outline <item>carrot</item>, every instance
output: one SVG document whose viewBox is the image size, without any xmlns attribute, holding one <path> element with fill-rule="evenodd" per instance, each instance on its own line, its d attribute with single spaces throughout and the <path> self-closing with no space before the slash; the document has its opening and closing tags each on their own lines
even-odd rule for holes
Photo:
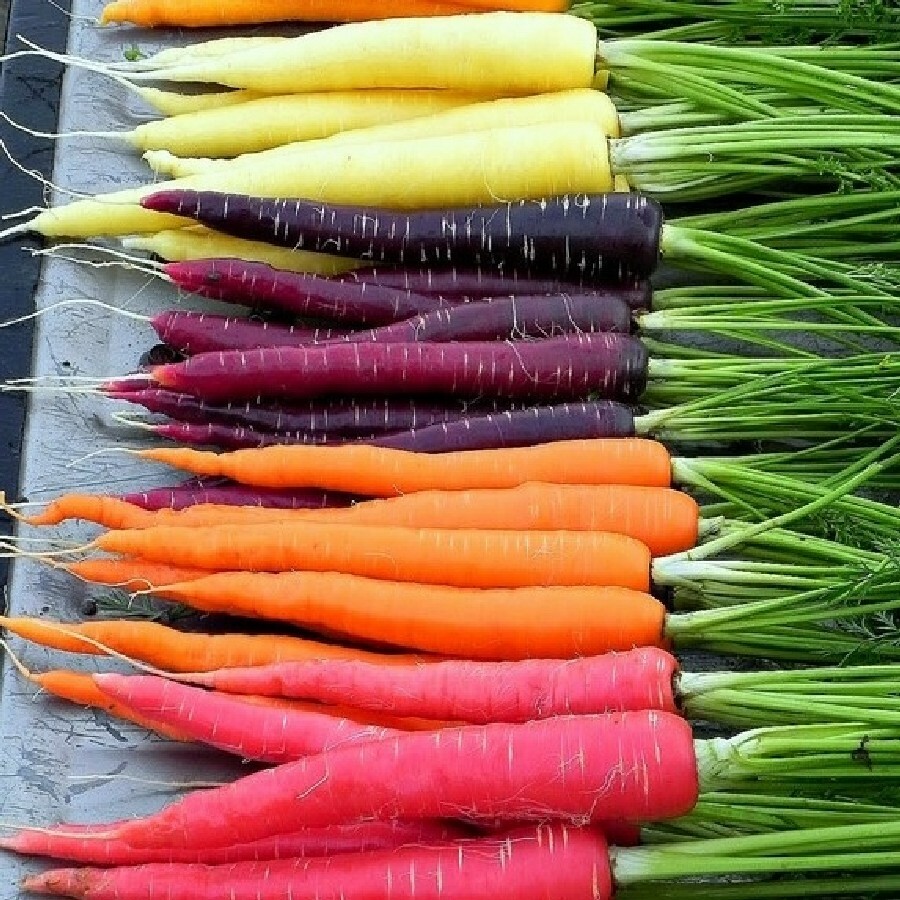
<svg viewBox="0 0 900 900">
<path fill-rule="evenodd" d="M 630 712 L 605 716 L 563 717 L 514 725 L 467 726 L 435 732 L 412 734 L 337 749 L 243 778 L 225 787 L 190 795 L 153 816 L 128 822 L 108 833 L 137 847 L 211 846 L 253 840 L 304 825 L 328 825 L 368 818 L 419 818 L 446 817 L 526 820 L 530 818 L 638 822 L 673 817 L 690 811 L 699 793 L 697 762 L 690 727 L 683 719 L 660 712 Z"/>
<path fill-rule="evenodd" d="M 328 257 L 324 254 L 311 254 L 220 234 L 205 228 L 180 228 L 174 221 L 172 230 L 160 230 L 153 233 L 134 236 L 121 241 L 124 248 L 148 252 L 172 262 L 185 262 L 215 258 L 240 259 L 275 267 L 280 271 L 305 274 L 311 273 L 323 276 L 335 276 L 351 271 L 360 265 L 358 261 L 339 257 Z"/>
<path fill-rule="evenodd" d="M 315 487 L 363 495 L 385 497 L 432 489 L 445 490 L 511 487 L 531 481 L 564 484 L 627 484 L 664 487 L 671 485 L 671 458 L 662 443 L 645 439 L 611 440 L 599 439 L 550 443 L 524 448 L 450 453 L 432 456 L 360 445 L 334 448 L 300 447 L 270 448 L 219 454 L 186 449 L 161 448 L 138 451 L 141 458 L 167 464 L 197 475 L 229 477 L 243 484 L 272 488 Z"/>
<path fill-rule="evenodd" d="M 355 499 L 351 496 L 312 490 L 280 490 L 248 487 L 223 479 L 191 479 L 171 487 L 154 489 L 122 495 L 119 499 L 148 510 L 171 509 L 181 509 L 200 504 L 213 504 L 233 506 L 254 506 L 284 509 L 297 509 L 347 505 Z"/>
<path fill-rule="evenodd" d="M 367 853 L 344 854 L 333 858 L 287 860 L 213 867 L 157 864 L 131 868 L 103 869 L 62 869 L 26 878 L 24 890 L 94 900 L 149 900 L 162 895 L 174 900 L 213 900 L 221 897 L 224 884 L 234 900 L 271 900 L 288 897 L 315 897 L 321 900 L 438 900 L 448 897 L 476 900 L 550 900 L 557 897 L 611 900 L 611 880 L 606 841 L 601 834 L 588 829 L 568 831 L 557 825 L 453 842 L 427 842 Z"/>
<path fill-rule="evenodd" d="M 468 12 L 469 3 L 428 0 L 396 0 L 388 6 L 368 0 L 352 0 L 348 2 L 335 2 L 331 0 L 233 0 L 227 5 L 211 0 L 112 0 L 103 8 L 99 22 L 104 25 L 129 23 L 144 27 L 175 26 L 196 28 L 292 21 L 320 22 L 359 21 L 396 17 L 439 15 L 453 15 Z M 506 5 L 499 3 L 489 8 L 495 9 Z"/>
<path fill-rule="evenodd" d="M 205 574 L 202 570 L 173 566 L 165 563 L 151 564 L 126 558 L 97 558 L 80 560 L 60 565 L 69 573 L 85 581 L 117 587 L 131 591 L 137 591 L 149 589 L 175 581 L 182 582 L 201 577 Z"/>
<path fill-rule="evenodd" d="M 218 571 L 238 570 L 284 572 L 300 569 L 316 572 L 342 572 L 365 577 L 423 584 L 509 588 L 537 585 L 604 585 L 643 591 L 650 589 L 650 552 L 641 542 L 627 536 L 597 532 L 476 530 L 470 529 L 382 528 L 294 521 L 286 523 L 195 528 L 159 527 L 105 532 L 90 545 L 97 549 L 175 565 Z M 447 559 L 455 562 L 449 569 Z"/>
<path fill-rule="evenodd" d="M 150 512 L 112 497 L 66 495 L 54 501 L 39 515 L 25 518 L 30 525 L 54 524 L 69 518 L 86 519 L 112 529 L 140 529 L 152 527 L 208 527 L 220 525 L 287 523 L 298 521 L 384 527 L 541 531 L 604 531 L 628 535 L 647 545 L 655 557 L 691 548 L 697 544 L 700 510 L 695 500 L 682 492 L 669 489 L 622 485 L 583 486 L 530 483 L 513 488 L 460 491 L 426 491 L 362 503 L 343 509 L 293 510 L 201 505 L 178 511 L 166 510 Z"/>
<path fill-rule="evenodd" d="M 119 866 L 157 862 L 172 863 L 201 863 L 205 865 L 222 865 L 235 862 L 322 857 L 390 848 L 409 843 L 429 843 L 454 839 L 462 835 L 460 830 L 448 824 L 423 821 L 411 822 L 392 820 L 363 822 L 322 829 L 305 829 L 278 835 L 260 841 L 226 847 L 151 851 L 131 847 L 121 842 L 79 836 L 62 825 L 55 829 L 24 829 L 9 837 L 0 837 L 0 847 L 24 855 L 53 857 L 90 865 Z"/>
<path fill-rule="evenodd" d="M 258 666 L 282 662 L 316 659 L 358 659 L 389 666 L 423 661 L 422 657 L 398 654 L 380 654 L 278 634 L 210 634 L 181 631 L 158 623 L 135 620 L 102 620 L 79 623 L 63 623 L 24 617 L 0 617 L 0 626 L 22 638 L 46 647 L 67 652 L 97 655 L 110 651 L 170 672 L 207 671 L 238 666 Z"/>
<path fill-rule="evenodd" d="M 94 675 L 94 682 L 100 693 L 119 707 L 185 735 L 190 739 L 250 760 L 279 764 L 326 751 L 333 747 L 396 736 L 398 731 L 366 724 L 333 715 L 328 707 L 291 708 L 244 702 L 241 698 L 207 691 L 153 676 Z"/>
<path fill-rule="evenodd" d="M 574 655 L 592 655 L 639 646 L 666 646 L 664 605 L 647 593 L 613 587 L 541 587 L 483 590 L 374 580 L 332 572 L 317 573 L 287 572 L 277 574 L 230 572 L 213 574 L 193 582 L 168 585 L 156 591 L 157 596 L 182 602 L 196 609 L 284 621 L 332 634 L 451 656 L 493 660 L 533 658 L 564 658 Z"/>
</svg>

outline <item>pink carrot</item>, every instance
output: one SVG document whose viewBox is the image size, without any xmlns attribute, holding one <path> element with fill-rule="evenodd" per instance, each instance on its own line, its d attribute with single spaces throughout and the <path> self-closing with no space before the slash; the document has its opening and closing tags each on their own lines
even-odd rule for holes
<svg viewBox="0 0 900 900">
<path fill-rule="evenodd" d="M 60 869 L 27 878 L 23 886 L 26 891 L 94 900 L 238 900 L 285 900 L 294 897 L 321 900 L 446 900 L 453 897 L 468 900 L 611 900 L 612 877 L 606 840 L 596 829 L 571 829 L 555 824 L 467 840 L 414 844 L 386 850 L 311 859 L 236 863 L 225 866 L 159 864 L 111 869 Z"/>
<path fill-rule="evenodd" d="M 223 479 L 198 478 L 188 480 L 178 485 L 122 495 L 120 499 L 149 510 L 168 509 L 181 509 L 202 504 L 233 505 L 248 505 L 282 509 L 312 509 L 349 506 L 356 499 L 352 495 L 308 489 L 286 490 L 250 487 Z"/>
<path fill-rule="evenodd" d="M 396 736 L 400 733 L 391 729 L 367 725 L 323 713 L 249 703 L 238 697 L 207 691 L 154 676 L 130 676 L 103 674 L 93 678 L 104 694 L 119 701 L 133 710 L 152 710 L 151 720 L 165 724 L 172 722 L 183 723 L 185 736 L 246 759 L 279 764 L 326 751 L 347 744 Z"/>
<path fill-rule="evenodd" d="M 643 822 L 685 815 L 696 803 L 700 783 L 690 726 L 683 718 L 660 712 L 644 711 L 596 716 L 569 716 L 525 723 L 470 726 L 410 734 L 352 745 L 246 776 L 226 786 L 189 795 L 154 815 L 101 832 L 139 847 L 208 847 L 255 841 L 281 831 L 375 818 L 410 819 L 448 817 L 512 821 L 557 819 L 581 823 L 610 821 Z"/>
<path fill-rule="evenodd" d="M 196 683 L 231 693 L 299 698 L 334 704 L 349 704 L 362 709 L 389 712 L 393 715 L 421 717 L 474 723 L 521 722 L 558 716 L 655 709 L 673 713 L 678 711 L 673 688 L 678 661 L 663 649 L 643 648 L 622 653 L 568 660 L 533 660 L 504 663 L 451 660 L 420 666 L 386 668 L 370 663 L 346 660 L 326 660 L 219 670 L 196 677 Z M 156 709 L 140 708 L 148 716 L 159 717 Z"/>
<path fill-rule="evenodd" d="M 0 838 L 0 848 L 24 855 L 48 857 L 90 865 L 109 866 L 129 866 L 150 863 L 191 863 L 219 865 L 243 861 L 273 860 L 328 856 L 390 848 L 409 843 L 445 841 L 462 836 L 462 830 L 451 824 L 425 821 L 411 822 L 393 820 L 364 822 L 317 829 L 306 829 L 274 836 L 255 842 L 225 847 L 171 850 L 134 848 L 120 841 L 78 836 L 86 829 L 63 826 L 53 829 L 23 829 L 11 837 Z"/>
</svg>

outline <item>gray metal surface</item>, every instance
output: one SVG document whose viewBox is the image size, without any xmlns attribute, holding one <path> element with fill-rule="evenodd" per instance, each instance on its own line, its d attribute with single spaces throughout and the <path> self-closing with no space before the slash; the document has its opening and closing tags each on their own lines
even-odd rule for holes
<svg viewBox="0 0 900 900">
<path fill-rule="evenodd" d="M 0 707 L 0 821 L 5 825 L 46 825 L 61 821 L 102 821 L 152 811 L 174 796 L 168 782 L 233 777 L 241 763 L 150 737 L 144 730 L 111 721 L 105 714 L 83 710 L 41 694 L 4 661 Z M 22 494 L 34 502 L 68 490 L 120 492 L 138 484 L 165 483 L 170 474 L 146 464 L 137 465 L 124 454 L 84 457 L 106 447 L 134 445 L 107 425 L 115 404 L 87 395 L 43 393 L 31 397 L 24 451 Z M 94 309 L 63 308 L 41 318 L 36 331 L 33 370 L 35 375 L 102 376 L 131 372 L 154 339 L 148 326 Z M 35 301 L 39 310 L 76 297 L 91 297 L 148 314 L 174 302 L 171 289 L 121 270 L 84 268 L 65 261 L 47 260 Z M 59 142 L 53 180 L 67 190 L 96 192 L 140 184 L 149 179 L 146 167 L 131 149 L 93 138 Z M 65 77 L 60 130 L 110 130 L 132 127 L 147 110 L 118 86 L 99 75 L 72 68 Z M 7 607 L 13 615 L 45 615 L 66 620 L 78 619 L 91 591 L 71 577 L 38 562 L 18 560 L 13 567 Z M 97 30 L 84 19 L 73 18 L 69 51 L 95 61 L 121 60 L 122 49 L 134 43 L 131 33 Z M 91 670 L 82 657 L 48 653 L 12 640 L 15 651 L 36 671 L 62 666 Z M 23 874 L 41 866 L 0 852 L 0 899 L 18 897 L 17 885 Z M 101 8 L 102 0 L 75 0 L 74 16 L 94 17 Z M 95 532 L 82 528 L 53 529 L 63 539 L 81 543 Z M 46 537 L 35 529 L 22 528 L 20 537 Z M 65 203 L 66 197 L 56 192 L 51 201 Z"/>
</svg>

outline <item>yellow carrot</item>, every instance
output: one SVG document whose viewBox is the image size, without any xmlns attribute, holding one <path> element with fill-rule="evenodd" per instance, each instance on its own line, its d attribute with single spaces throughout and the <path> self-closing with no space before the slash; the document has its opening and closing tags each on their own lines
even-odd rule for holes
<svg viewBox="0 0 900 900">
<path fill-rule="evenodd" d="M 157 88 L 142 86 L 134 86 L 133 90 L 142 100 L 158 112 L 165 116 L 172 116 L 232 106 L 269 96 L 255 91 L 237 90 L 223 90 L 192 94 L 161 90 Z"/>
</svg>

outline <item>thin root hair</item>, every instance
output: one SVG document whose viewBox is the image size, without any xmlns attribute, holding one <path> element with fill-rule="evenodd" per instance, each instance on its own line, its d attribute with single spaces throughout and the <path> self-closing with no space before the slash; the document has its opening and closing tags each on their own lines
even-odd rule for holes
<svg viewBox="0 0 900 900">
<path fill-rule="evenodd" d="M 51 312 L 61 308 L 72 307 L 90 307 L 102 309 L 110 313 L 119 315 L 139 321 L 146 322 L 150 321 L 149 317 L 123 309 L 101 301 L 89 298 L 77 298 L 60 301 L 37 311 L 0 323 L 0 329 L 13 326 L 38 319 Z"/>
<path fill-rule="evenodd" d="M 49 140 L 54 140 L 81 137 L 100 137 L 107 138 L 120 137 L 122 136 L 119 132 L 85 131 L 63 132 L 46 132 L 34 129 L 20 123 L 15 120 L 4 111 L 0 110 L 0 118 L 14 129 L 33 137 Z"/>
</svg>

